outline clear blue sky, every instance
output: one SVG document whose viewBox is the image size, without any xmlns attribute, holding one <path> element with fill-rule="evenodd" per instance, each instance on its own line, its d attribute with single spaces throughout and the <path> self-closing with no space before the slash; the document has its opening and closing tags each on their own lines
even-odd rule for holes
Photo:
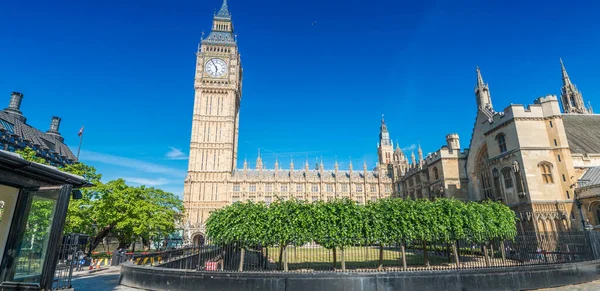
<svg viewBox="0 0 600 291">
<path fill-rule="evenodd" d="M 460 133 L 462 148 L 468 147 L 476 110 L 474 97 L 475 67 L 480 66 L 485 80 L 490 86 L 493 103 L 498 112 L 511 103 L 530 104 L 536 97 L 560 93 L 561 81 L 559 57 L 563 58 L 573 81 L 583 93 L 584 99 L 600 108 L 598 77 L 600 42 L 600 1 L 489 1 L 432 0 L 418 1 L 334 1 L 330 0 L 256 1 L 229 0 L 244 67 L 243 99 L 241 108 L 239 168 L 246 156 L 252 165 L 259 147 L 267 165 L 272 168 L 275 155 L 286 165 L 293 154 L 297 168 L 308 155 L 311 165 L 321 155 L 330 169 L 336 156 L 345 169 L 351 156 L 356 167 L 361 167 L 364 158 L 372 168 L 376 161 L 376 146 L 381 114 L 385 114 L 391 137 L 407 149 L 420 142 L 425 153 L 434 151 L 444 144 L 447 132 Z M 124 177 L 132 184 L 147 183 L 181 195 L 187 165 L 192 113 L 195 52 L 202 31 L 209 31 L 214 10 L 220 8 L 221 0 L 169 1 L 89 1 L 6 1 L 0 5 L 0 95 L 7 106 L 12 90 L 25 93 L 22 109 L 31 125 L 46 130 L 53 114 L 62 117 L 61 133 L 76 152 L 78 129 L 85 124 L 82 161 L 93 165 L 109 179 Z"/>
</svg>

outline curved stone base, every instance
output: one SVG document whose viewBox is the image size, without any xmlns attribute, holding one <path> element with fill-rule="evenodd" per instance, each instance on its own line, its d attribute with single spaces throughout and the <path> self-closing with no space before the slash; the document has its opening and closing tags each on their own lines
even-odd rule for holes
<svg viewBox="0 0 600 291">
<path fill-rule="evenodd" d="M 249 290 L 275 291 L 279 290 L 294 291 L 317 290 L 333 291 L 374 290 L 380 291 L 391 290 L 521 290 L 547 288 L 587 282 L 600 279 L 600 260 L 585 262 L 564 264 L 507 268 L 407 272 L 339 273 L 328 272 L 310 273 L 297 273 L 207 272 L 139 266 L 128 264 L 122 265 L 120 283 L 126 286 L 150 290 Z"/>
</svg>

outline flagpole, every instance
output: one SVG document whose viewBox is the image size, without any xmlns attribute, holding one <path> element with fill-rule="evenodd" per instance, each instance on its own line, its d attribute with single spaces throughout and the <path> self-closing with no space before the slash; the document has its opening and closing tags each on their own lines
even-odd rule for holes
<svg viewBox="0 0 600 291">
<path fill-rule="evenodd" d="M 78 147 L 77 155 L 76 157 L 78 162 L 79 160 L 80 151 L 83 137 L 83 132 L 81 132 L 80 136 L 79 134 L 80 139 Z"/>
</svg>

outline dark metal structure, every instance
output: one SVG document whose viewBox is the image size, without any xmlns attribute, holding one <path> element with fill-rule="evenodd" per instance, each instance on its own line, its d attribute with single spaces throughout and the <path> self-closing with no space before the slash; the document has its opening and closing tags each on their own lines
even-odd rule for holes
<svg viewBox="0 0 600 291">
<path fill-rule="evenodd" d="M 82 177 L 63 172 L 54 167 L 30 162 L 18 155 L 10 152 L 0 150 L 0 200 L 4 203 L 0 218 L 0 290 L 52 290 L 56 266 L 59 259 L 59 250 L 69 201 L 72 194 L 75 198 L 81 196 L 78 188 L 90 186 L 88 182 Z"/>
<path fill-rule="evenodd" d="M 84 254 L 85 248 L 89 240 L 89 236 L 84 234 L 70 233 L 63 236 L 61 244 L 59 249 L 58 260 L 53 281 L 53 286 L 52 290 L 57 290 L 70 289 L 72 280 L 73 269 L 78 265 L 82 265 L 82 262 L 79 262 L 79 257 Z"/>
</svg>

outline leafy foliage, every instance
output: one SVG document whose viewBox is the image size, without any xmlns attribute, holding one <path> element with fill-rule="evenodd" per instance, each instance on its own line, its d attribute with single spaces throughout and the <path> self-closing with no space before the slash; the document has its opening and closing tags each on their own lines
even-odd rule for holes
<svg viewBox="0 0 600 291">
<path fill-rule="evenodd" d="M 76 232 L 90 235 L 92 239 L 89 249 L 89 253 L 109 234 L 115 235 L 119 240 L 121 247 L 126 247 L 140 237 L 144 241 L 148 241 L 153 238 L 164 238 L 175 230 L 176 219 L 183 210 L 183 203 L 178 197 L 170 193 L 154 188 L 148 188 L 144 186 L 136 187 L 129 186 L 121 179 L 110 181 L 105 184 L 101 182 L 102 175 L 96 172 L 94 167 L 80 163 L 74 163 L 60 168 L 60 170 L 81 176 L 95 186 L 82 189 L 82 199 L 70 199 L 65 226 L 65 232 Z M 43 164 L 49 164 L 45 159 L 38 157 L 32 148 L 17 151 L 24 159 Z M 36 207 L 42 211 L 45 207 Z M 38 216 L 42 217 L 44 213 L 40 212 Z M 38 229 L 44 229 L 42 224 Z"/>
<path fill-rule="evenodd" d="M 496 239 L 510 239 L 516 236 L 515 214 L 510 208 L 500 203 L 488 201 L 483 203 L 471 202 L 467 203 L 452 199 L 420 200 L 406 200 L 389 198 L 370 203 L 365 206 L 358 205 L 351 200 L 318 201 L 311 204 L 295 200 L 283 201 L 279 200 L 269 206 L 250 202 L 246 203 L 239 202 L 213 212 L 206 224 L 207 236 L 214 241 L 221 243 L 237 243 L 248 240 L 253 243 L 286 245 L 290 244 L 299 245 L 313 241 L 329 249 L 342 248 L 357 243 L 359 238 L 370 244 L 385 244 L 410 242 L 415 240 L 424 241 L 451 242 L 458 240 L 466 240 L 476 242 L 486 242 Z"/>
</svg>

